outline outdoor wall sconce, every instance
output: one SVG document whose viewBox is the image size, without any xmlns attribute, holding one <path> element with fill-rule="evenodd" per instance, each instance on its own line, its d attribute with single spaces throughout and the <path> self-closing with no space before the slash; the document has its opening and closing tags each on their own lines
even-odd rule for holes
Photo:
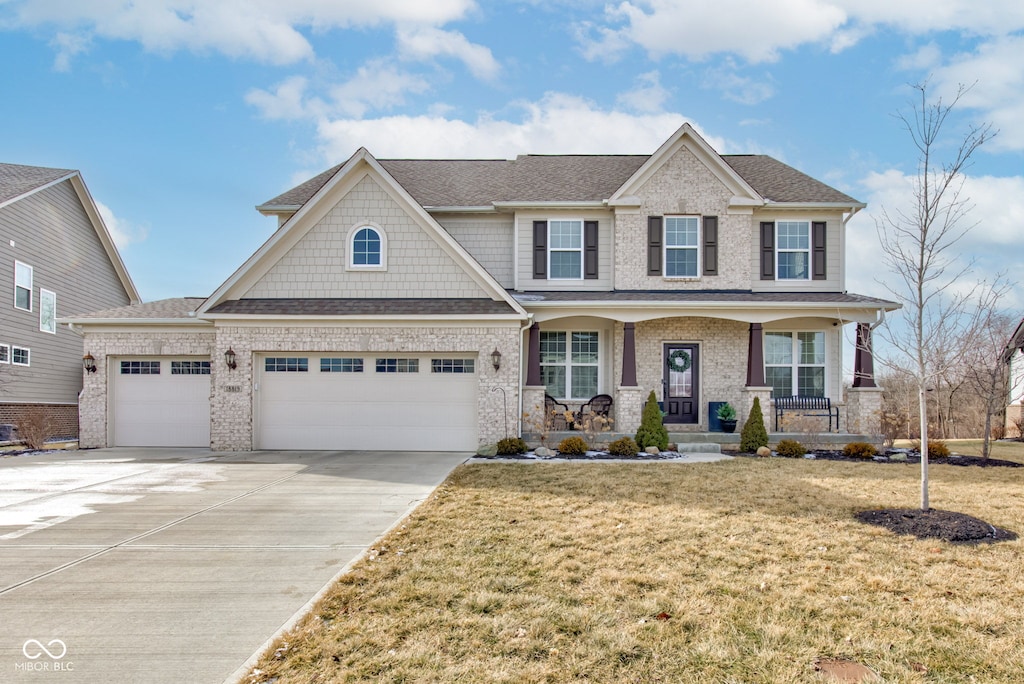
<svg viewBox="0 0 1024 684">
<path fill-rule="evenodd" d="M 83 369 L 88 373 L 95 373 L 97 369 L 94 357 L 88 352 L 82 359 L 83 363 Z"/>
<path fill-rule="evenodd" d="M 228 368 L 232 370 L 236 369 L 237 365 L 236 360 L 236 355 L 232 348 L 228 347 L 230 348 L 224 353 L 225 362 Z"/>
<path fill-rule="evenodd" d="M 493 367 L 496 372 L 500 369 L 502 356 L 499 350 L 495 349 L 491 354 L 491 359 Z"/>
</svg>

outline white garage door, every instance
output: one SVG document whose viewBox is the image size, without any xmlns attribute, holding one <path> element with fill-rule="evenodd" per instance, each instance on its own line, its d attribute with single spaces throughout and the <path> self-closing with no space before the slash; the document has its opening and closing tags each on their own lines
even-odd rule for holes
<svg viewBox="0 0 1024 684">
<path fill-rule="evenodd" d="M 454 451 L 474 451 L 477 447 L 477 394 L 476 355 L 452 356 L 396 354 L 281 354 L 268 354 L 258 360 L 257 444 L 260 449 Z"/>
<path fill-rule="evenodd" d="M 113 444 L 117 446 L 153 446 L 210 447 L 210 363 L 209 359 L 156 357 L 113 359 L 112 400 Z"/>
</svg>

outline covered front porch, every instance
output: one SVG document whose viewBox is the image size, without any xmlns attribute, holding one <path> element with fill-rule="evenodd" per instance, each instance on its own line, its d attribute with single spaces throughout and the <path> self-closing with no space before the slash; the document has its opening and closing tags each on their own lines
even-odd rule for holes
<svg viewBox="0 0 1024 684">
<path fill-rule="evenodd" d="M 528 441 L 571 426 L 550 418 L 552 398 L 572 416 L 593 394 L 604 393 L 614 398 L 608 421 L 599 430 L 587 429 L 592 439 L 604 441 L 605 435 L 634 434 L 639 425 L 643 406 L 652 390 L 662 407 L 666 427 L 679 443 L 706 441 L 728 445 L 736 441 L 756 397 L 760 402 L 766 429 L 771 435 L 825 435 L 829 442 L 878 441 L 881 394 L 874 381 L 870 322 L 878 309 L 874 307 L 854 312 L 819 306 L 772 311 L 770 307 L 745 305 L 729 311 L 708 307 L 676 306 L 621 307 L 616 311 L 583 310 L 579 307 L 549 307 L 537 312 L 524 341 L 523 435 Z M 839 411 L 839 425 L 829 430 L 828 419 L 788 414 L 776 431 L 772 403 L 774 396 L 805 395 L 827 397 Z M 715 430 L 714 408 L 728 401 L 738 413 L 736 437 Z M 852 387 L 843 366 L 844 327 L 855 338 Z M 566 384 L 568 378 L 585 375 L 591 383 Z M 587 339 L 588 348 L 574 344 L 577 339 Z M 582 368 L 588 360 L 595 368 Z"/>
</svg>

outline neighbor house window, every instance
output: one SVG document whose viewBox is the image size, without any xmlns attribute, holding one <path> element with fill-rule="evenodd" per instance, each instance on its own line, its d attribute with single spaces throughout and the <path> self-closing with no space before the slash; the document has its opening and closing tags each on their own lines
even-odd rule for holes
<svg viewBox="0 0 1024 684">
<path fill-rule="evenodd" d="M 33 269 L 31 266 L 15 261 L 15 307 L 27 311 L 32 311 Z"/>
<path fill-rule="evenodd" d="M 320 372 L 325 373 L 362 373 L 364 369 L 363 358 L 329 358 L 325 357 L 320 359 Z"/>
<path fill-rule="evenodd" d="M 699 216 L 686 216 L 684 217 L 665 217 L 664 256 L 665 270 L 663 274 L 667 277 L 698 277 L 700 272 L 698 261 L 700 232 L 699 227 Z"/>
<path fill-rule="evenodd" d="M 586 331 L 582 332 L 540 331 L 540 359 L 542 380 L 549 394 L 558 399 L 588 399 L 597 394 L 599 382 L 599 336 L 597 332 Z"/>
<path fill-rule="evenodd" d="M 805 396 L 825 396 L 825 337 L 823 332 L 766 332 L 765 337 L 765 382 L 772 387 L 772 397 Z"/>
<path fill-rule="evenodd" d="M 806 221 L 778 221 L 776 225 L 777 251 L 777 278 L 781 280 L 810 280 L 810 256 L 811 252 L 810 235 L 810 223 Z"/>
<path fill-rule="evenodd" d="M 4 344 L 0 344 L 0 363 L 6 364 L 10 362 L 10 349 L 9 345 Z"/>
<path fill-rule="evenodd" d="M 11 354 L 12 358 L 12 363 L 16 365 L 29 366 L 30 364 L 30 349 L 14 346 L 13 345 Z"/>
<path fill-rule="evenodd" d="M 550 279 L 583 279 L 583 220 L 552 220 L 548 222 L 549 237 L 548 242 L 549 248 L 548 252 L 549 262 L 548 274 Z"/>
<path fill-rule="evenodd" d="M 40 330 L 44 332 L 56 334 L 56 295 L 54 292 L 40 288 Z"/>
<path fill-rule="evenodd" d="M 171 375 L 211 375 L 210 361 L 171 361 Z"/>
<path fill-rule="evenodd" d="M 265 360 L 265 372 L 308 372 L 308 357 L 267 357 Z"/>
<path fill-rule="evenodd" d="M 377 373 L 419 373 L 418 359 L 398 358 L 377 358 L 375 364 Z"/>
</svg>

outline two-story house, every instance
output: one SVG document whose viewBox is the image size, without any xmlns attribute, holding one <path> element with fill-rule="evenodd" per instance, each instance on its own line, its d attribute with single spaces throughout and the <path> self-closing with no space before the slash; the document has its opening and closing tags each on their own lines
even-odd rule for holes
<svg viewBox="0 0 1024 684">
<path fill-rule="evenodd" d="M 476 449 L 479 444 L 538 428 L 547 394 L 573 407 L 600 393 L 613 397 L 613 430 L 635 432 L 645 398 L 654 389 L 673 432 L 708 430 L 710 402 L 729 401 L 745 416 L 755 396 L 766 406 L 772 396 L 823 395 L 843 406 L 845 431 L 877 434 L 880 394 L 871 374 L 870 325 L 895 304 L 845 291 L 847 222 L 864 204 L 768 156 L 720 156 L 687 124 L 651 155 L 523 156 L 513 160 L 378 160 L 366 151 L 257 207 L 280 221 L 276 233 L 206 300 L 172 300 L 103 311 L 73 319 L 97 368 L 86 377 L 81 406 L 83 445 L 190 444 L 225 449 Z M 858 336 L 854 387 L 844 389 L 843 332 Z"/>
<path fill-rule="evenodd" d="M 1006 435 L 1011 437 L 1024 438 L 1024 431 L 1020 430 L 1024 422 L 1024 320 L 1022 320 L 1007 343 L 1003 353 L 1003 361 L 1007 364 L 1009 393 L 1005 415 L 1005 425 Z"/>
<path fill-rule="evenodd" d="M 79 172 L 70 170 L 0 163 L 0 362 L 0 427 L 0 441 L 7 438 L 33 412 L 50 425 L 50 438 L 75 438 L 78 433 L 78 395 L 82 387 L 82 339 L 75 331 L 58 325 L 58 317 L 78 315 L 101 308 L 122 306 L 140 301 L 137 292 Z"/>
</svg>

